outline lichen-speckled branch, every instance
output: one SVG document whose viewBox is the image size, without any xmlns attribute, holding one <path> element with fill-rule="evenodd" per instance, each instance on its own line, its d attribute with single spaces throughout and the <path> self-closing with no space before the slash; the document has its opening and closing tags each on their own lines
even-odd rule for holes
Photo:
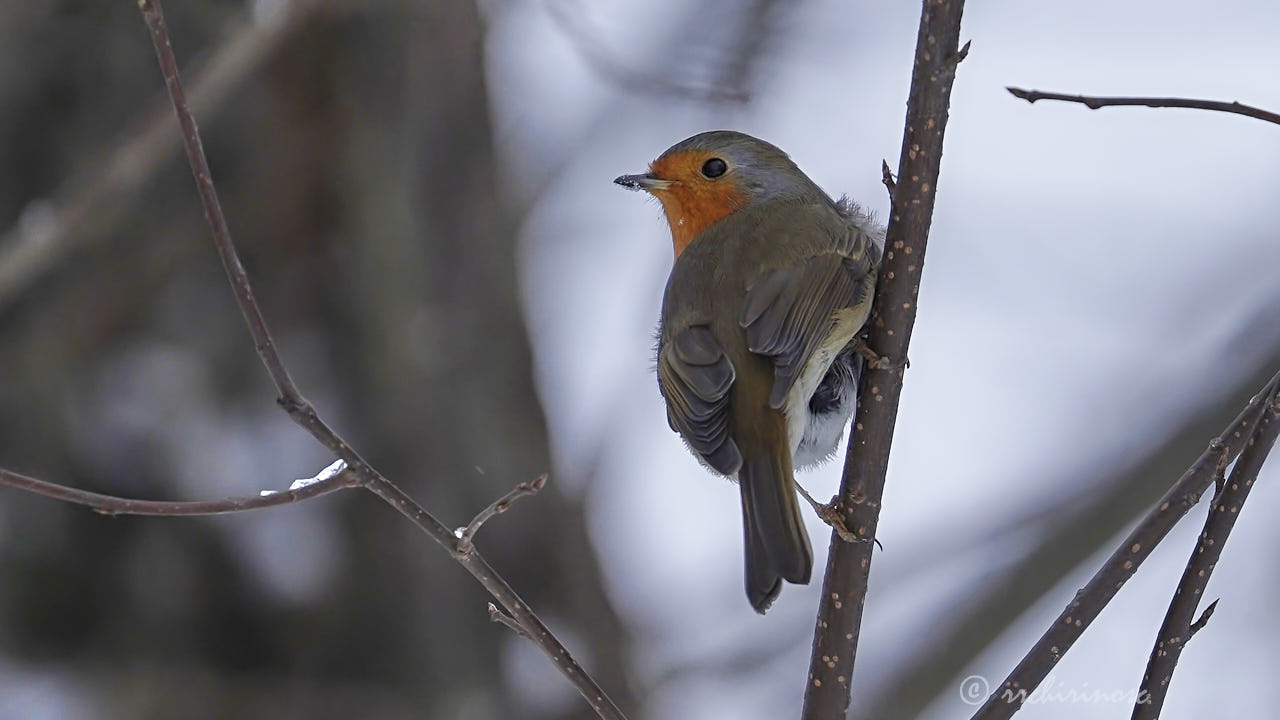
<svg viewBox="0 0 1280 720">
<path fill-rule="evenodd" d="M 868 346 L 889 361 L 867 369 L 860 383 L 859 398 L 838 500 L 845 525 L 865 542 L 846 542 L 833 532 L 816 622 L 814 643 L 804 700 L 804 719 L 843 720 L 849 708 L 851 683 L 875 535 L 912 329 L 916 315 L 916 302 L 935 198 L 950 97 L 957 67 L 969 48 L 959 46 L 959 32 L 964 0 L 924 0 L 920 22 L 897 180 L 891 186 L 892 205 L 869 331 Z"/>
<path fill-rule="evenodd" d="M 1154 720 L 1159 717 L 1175 667 L 1188 640 L 1206 622 L 1216 603 L 1209 605 L 1199 619 L 1194 619 L 1204 591 L 1238 517 L 1262 466 L 1280 434 L 1280 392 L 1274 390 L 1260 413 L 1229 477 L 1223 478 L 1220 470 L 1215 473 L 1218 488 L 1201 534 L 1184 570 L 1152 649 L 1132 716 L 1133 720 Z"/>
<path fill-rule="evenodd" d="M 1199 458 L 1165 494 L 1084 587 L 1077 592 L 1071 601 L 1010 674 L 973 716 L 973 720 L 996 720 L 1012 717 L 1080 636 L 1181 518 L 1198 503 L 1205 490 L 1212 486 L 1222 463 L 1228 463 L 1238 455 L 1253 437 L 1262 417 L 1280 401 L 1280 374 L 1276 374 L 1227 429 L 1212 441 Z"/>
</svg>

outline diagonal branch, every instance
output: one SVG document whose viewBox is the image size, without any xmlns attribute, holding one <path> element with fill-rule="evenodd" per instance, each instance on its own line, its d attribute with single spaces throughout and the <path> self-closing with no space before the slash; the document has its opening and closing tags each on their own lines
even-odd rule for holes
<svg viewBox="0 0 1280 720">
<path fill-rule="evenodd" d="M 1102 97 L 1064 94 L 1034 90 L 1026 90 L 1014 87 L 1007 87 L 1008 92 L 1031 103 L 1041 100 L 1050 100 L 1082 104 L 1091 109 L 1116 106 L 1143 106 L 1153 108 L 1181 108 L 1209 110 L 1243 115 L 1274 124 L 1280 125 L 1280 114 L 1236 102 L 1229 102 L 1182 98 L 1128 97 Z"/>
<path fill-rule="evenodd" d="M 138 5 L 152 37 L 160 68 L 182 131 L 183 144 L 195 178 L 204 213 L 212 231 L 214 243 L 258 353 L 277 390 L 279 403 L 290 417 L 345 462 L 356 473 L 362 485 L 407 517 L 465 567 L 525 629 L 528 636 L 554 663 L 603 719 L 623 719 L 623 714 L 534 613 L 474 548 L 460 547 L 453 532 L 370 465 L 355 450 L 321 419 L 313 406 L 305 400 L 293 382 L 271 336 L 231 238 L 216 192 L 195 121 L 188 107 L 159 0 L 138 0 Z"/>
<path fill-rule="evenodd" d="M 869 345 L 875 352 L 890 359 L 884 368 L 869 367 L 860 381 L 858 404 L 843 473 L 839 499 L 845 526 L 865 540 L 875 536 L 910 338 L 915 319 L 920 278 L 932 216 L 950 98 L 957 65 L 966 55 L 969 45 L 959 48 L 959 32 L 964 0 L 924 0 L 922 9 L 897 182 L 892 191 L 892 207 L 869 328 Z M 833 533 L 820 601 L 802 717 L 841 720 L 846 717 L 873 547 L 869 542 L 847 543 Z"/>
<path fill-rule="evenodd" d="M 1240 454 L 1265 413 L 1280 400 L 1280 373 L 1277 373 L 1249 403 L 1232 424 L 1222 432 L 1131 532 L 1107 561 L 1076 595 L 1010 674 L 973 716 L 973 720 L 989 720 L 1009 718 L 1016 712 L 1057 663 L 1179 520 L 1199 501 L 1203 493 L 1215 480 L 1220 461 L 1229 462 Z"/>
<path fill-rule="evenodd" d="M 1194 619 L 1201 598 L 1235 523 L 1264 462 L 1280 434 L 1280 393 L 1275 393 L 1251 433 L 1228 479 L 1221 483 L 1196 547 L 1191 554 L 1152 649 L 1132 716 L 1133 720 L 1155 720 L 1160 715 L 1172 676 L 1186 642 L 1206 622 L 1216 603 L 1211 604 L 1199 620 Z M 1222 479 L 1219 471 L 1215 477 Z"/>
<path fill-rule="evenodd" d="M 1167 478 L 1176 477 L 1198 457 L 1205 438 L 1217 435 L 1271 376 L 1280 365 L 1280 343 L 1257 355 L 1265 359 L 1253 365 L 1219 400 L 1188 414 L 1166 438 L 1143 453 L 1139 458 L 1108 463 L 1108 469 L 1090 479 L 1079 475 L 1080 468 L 1062 468 L 1055 483 L 1063 487 L 1088 488 L 1076 501 L 1051 503 L 1053 517 L 1015 563 L 982 580 L 979 591 L 959 605 L 933 627 L 931 644 L 914 649 L 885 682 L 879 683 L 869 704 L 859 707 L 867 717 L 889 720 L 904 720 L 921 716 L 929 705 L 944 693 L 950 696 L 963 676 L 961 672 L 1004 633 L 1011 623 L 1052 592 L 1063 574 L 1087 561 L 1100 550 L 1112 546 L 1170 485 Z M 1024 517 L 990 531 L 984 538 L 970 543 L 980 554 L 1003 546 L 1002 536 L 1031 526 L 1032 518 Z M 986 697 L 969 697 L 980 704 Z"/>
</svg>

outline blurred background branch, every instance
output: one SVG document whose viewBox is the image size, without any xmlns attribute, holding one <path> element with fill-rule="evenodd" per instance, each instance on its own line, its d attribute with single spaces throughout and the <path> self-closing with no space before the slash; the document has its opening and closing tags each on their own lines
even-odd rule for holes
<svg viewBox="0 0 1280 720">
<path fill-rule="evenodd" d="M 158 106 L 139 127 L 121 141 L 108 157 L 80 168 L 51 197 L 28 201 L 16 224 L 0 237 L 0 309 L 65 258 L 80 243 L 103 242 L 145 185 L 179 150 L 179 135 L 166 106 Z M 221 34 L 226 38 L 193 75 L 191 105 L 204 118 L 216 117 L 226 106 L 225 99 L 290 39 L 291 34 L 315 12 L 334 12 L 340 6 L 331 0 L 289 0 L 280 15 L 250 23 L 238 18 L 227 23 Z M 91 159 L 102 155 L 100 149 L 86 155 Z"/>
<path fill-rule="evenodd" d="M 577 3 L 569 0 L 548 0 L 545 4 L 547 12 L 581 55 L 587 65 L 612 85 L 625 90 L 658 96 L 708 102 L 745 103 L 750 97 L 745 84 L 747 60 L 754 56 L 763 35 L 760 31 L 765 13 L 776 0 L 755 0 L 751 11 L 743 14 L 751 20 L 751 28 L 742 34 L 744 52 L 733 54 L 733 58 L 725 65 L 727 71 L 703 84 L 672 79 L 669 73 L 658 73 L 649 69 L 637 70 L 626 66 L 615 57 L 608 48 L 600 44 L 597 32 L 589 26 L 586 9 Z"/>
</svg>

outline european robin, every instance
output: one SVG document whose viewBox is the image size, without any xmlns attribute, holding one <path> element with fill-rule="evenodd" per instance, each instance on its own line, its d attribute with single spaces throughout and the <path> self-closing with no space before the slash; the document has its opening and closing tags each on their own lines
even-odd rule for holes
<svg viewBox="0 0 1280 720">
<path fill-rule="evenodd" d="M 703 464 L 739 483 L 743 514 L 746 594 L 753 609 L 763 614 L 780 592 L 782 580 L 805 585 L 812 575 L 812 553 L 796 496 L 793 468 L 815 464 L 832 456 L 856 402 L 856 385 L 863 361 L 856 349 L 858 334 L 869 316 L 884 230 L 849 199 L 833 200 L 774 145 L 735 131 L 714 131 L 697 134 L 669 148 L 642 174 L 618 177 L 616 184 L 650 193 L 660 201 L 672 234 L 675 257 L 662 304 L 657 355 L 658 386 L 666 404 L 668 422 Z"/>
</svg>

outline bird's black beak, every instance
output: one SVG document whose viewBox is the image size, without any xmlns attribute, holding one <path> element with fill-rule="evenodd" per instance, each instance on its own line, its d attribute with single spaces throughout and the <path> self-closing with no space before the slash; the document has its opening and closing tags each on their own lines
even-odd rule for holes
<svg viewBox="0 0 1280 720">
<path fill-rule="evenodd" d="M 651 191 L 664 189 L 671 185 L 671 181 L 660 179 L 651 172 L 649 173 L 619 176 L 615 179 L 614 183 L 631 190 L 653 192 Z"/>
</svg>

